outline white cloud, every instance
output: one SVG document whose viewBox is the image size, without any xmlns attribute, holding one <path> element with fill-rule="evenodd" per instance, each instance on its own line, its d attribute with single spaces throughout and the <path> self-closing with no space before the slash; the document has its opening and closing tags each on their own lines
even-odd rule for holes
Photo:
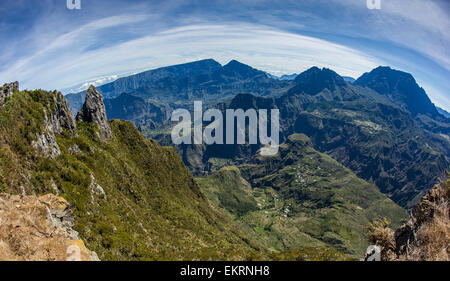
<svg viewBox="0 0 450 281">
<path fill-rule="evenodd" d="M 81 84 L 76 85 L 65 89 L 61 89 L 61 90 L 63 94 L 76 93 L 83 91 L 89 88 L 90 85 L 98 86 L 112 82 L 118 79 L 120 77 L 117 75 L 110 75 L 112 76 L 108 76 L 96 78 L 92 79 Z"/>
</svg>

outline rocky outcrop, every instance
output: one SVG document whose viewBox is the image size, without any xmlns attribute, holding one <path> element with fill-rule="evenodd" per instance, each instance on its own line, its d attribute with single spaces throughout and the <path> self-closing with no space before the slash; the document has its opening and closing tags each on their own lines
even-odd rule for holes
<svg viewBox="0 0 450 281">
<path fill-rule="evenodd" d="M 36 136 L 36 139 L 32 142 L 32 146 L 39 152 L 46 157 L 53 158 L 61 154 L 60 149 L 56 141 L 55 135 L 60 134 L 65 130 L 72 136 L 76 136 L 76 125 L 75 120 L 71 112 L 67 101 L 60 92 L 54 91 L 49 96 L 47 107 L 44 110 L 44 126 L 42 132 Z M 0 107 L 2 106 L 6 98 L 10 96 L 15 92 L 19 91 L 19 82 L 13 82 L 0 87 Z"/>
<path fill-rule="evenodd" d="M 111 137 L 111 129 L 108 123 L 105 107 L 102 95 L 97 91 L 95 87 L 91 85 L 87 92 L 85 102 L 83 106 L 78 113 L 76 119 L 78 121 L 86 122 L 90 122 L 94 123 L 98 125 L 100 130 L 100 137 L 104 140 L 109 140 Z"/>
<path fill-rule="evenodd" d="M 450 261 L 450 255 L 450 180 L 441 185 L 437 185 L 427 193 L 415 207 L 412 211 L 410 220 L 394 231 L 389 228 L 385 225 L 378 224 L 378 226 L 369 231 L 369 237 L 374 238 L 372 242 L 382 247 L 382 260 L 429 260 Z"/>
<path fill-rule="evenodd" d="M 56 134 L 62 134 L 63 130 L 67 130 L 71 135 L 76 135 L 76 126 L 75 119 L 73 115 L 70 110 L 70 108 L 67 101 L 64 97 L 60 92 L 55 92 L 52 96 L 53 100 L 54 108 L 51 113 L 50 118 L 50 124 Z"/>
<path fill-rule="evenodd" d="M 19 91 L 19 84 L 16 80 L 16 82 L 14 82 L 6 84 L 5 83 L 3 87 L 0 87 L 0 107 L 2 106 L 6 98 L 7 97 L 13 94 L 14 91 Z"/>
<path fill-rule="evenodd" d="M 52 98 L 50 108 L 50 112 L 44 109 L 45 126 L 41 134 L 37 136 L 37 139 L 32 142 L 32 146 L 46 157 L 53 158 L 61 154 L 60 149 L 56 141 L 56 135 L 61 134 L 65 130 L 72 136 L 77 136 L 75 120 L 69 108 L 67 101 L 61 93 L 55 91 L 49 96 Z"/>
<path fill-rule="evenodd" d="M 45 125 L 44 129 L 42 133 L 38 135 L 36 140 L 32 141 L 32 146 L 42 155 L 49 158 L 54 158 L 61 154 L 60 146 L 57 144 L 54 130 L 49 121 L 45 113 Z"/>
<path fill-rule="evenodd" d="M 101 196 L 106 199 L 106 194 L 103 188 L 97 183 L 95 178 L 93 174 L 90 175 L 91 181 L 91 185 L 90 183 L 89 188 L 91 195 L 91 200 L 93 203 L 94 199 L 94 195 Z"/>
<path fill-rule="evenodd" d="M 87 249 L 83 241 L 78 238 L 78 233 L 73 229 L 74 221 L 74 215 L 69 205 L 63 198 L 50 194 L 38 197 L 34 196 L 23 196 L 4 194 L 0 194 L 0 260 L 15 261 L 99 261 L 97 254 Z"/>
<path fill-rule="evenodd" d="M 450 183 L 448 182 L 441 186 L 437 185 L 430 190 L 413 209 L 410 220 L 405 224 L 398 228 L 394 233 L 394 237 L 396 249 L 396 254 L 403 259 L 410 260 L 450 260 L 450 208 L 449 204 L 450 194 Z"/>
</svg>

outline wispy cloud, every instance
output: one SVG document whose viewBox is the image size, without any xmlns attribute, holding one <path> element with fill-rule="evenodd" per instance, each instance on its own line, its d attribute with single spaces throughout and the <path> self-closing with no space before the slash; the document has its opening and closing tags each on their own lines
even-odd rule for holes
<svg viewBox="0 0 450 281">
<path fill-rule="evenodd" d="M 355 77 L 379 65 L 389 65 L 412 73 L 431 96 L 432 100 L 450 110 L 450 104 L 448 100 L 450 67 L 450 34 L 446 30 L 450 26 L 448 6 L 436 1 L 408 0 L 389 1 L 382 0 L 382 10 L 369 10 L 366 6 L 366 0 L 306 0 L 302 1 L 276 0 L 247 1 L 235 0 L 223 0 L 203 2 L 166 0 L 162 1 L 147 1 L 99 0 L 86 3 L 80 11 L 69 11 L 57 0 L 34 1 L 28 0 L 19 1 L 6 0 L 3 16 L 0 20 L 0 41 L 7 43 L 0 45 L 0 76 L 3 81 L 20 80 L 23 87 L 57 89 L 77 88 L 88 82 L 100 83 L 98 78 L 120 76 L 129 73 L 205 58 L 213 58 L 222 63 L 235 59 L 277 75 L 301 71 L 313 65 L 332 68 L 340 74 Z M 21 27 L 15 33 L 10 27 Z"/>
<path fill-rule="evenodd" d="M 112 75 L 110 76 L 100 77 L 89 80 L 81 84 L 76 85 L 68 88 L 62 89 L 61 90 L 63 94 L 76 93 L 83 91 L 89 88 L 91 86 L 89 85 L 99 86 L 108 83 L 112 82 L 118 79 L 120 77 L 117 75 Z"/>
<path fill-rule="evenodd" d="M 0 74 L 5 77 L 14 76 L 24 82 L 24 86 L 32 88 L 37 87 L 64 88 L 76 81 L 87 81 L 99 76 L 106 76 L 136 69 L 143 69 L 169 65 L 204 58 L 214 58 L 223 63 L 227 62 L 232 59 L 237 59 L 272 73 L 283 73 L 298 72 L 315 65 L 334 69 L 343 75 L 357 76 L 383 62 L 371 56 L 350 48 L 323 40 L 282 31 L 270 27 L 239 23 L 231 23 L 218 25 L 194 25 L 170 29 L 137 39 L 104 48 L 85 51 L 88 44 L 93 42 L 82 39 L 93 35 L 93 28 L 82 27 L 70 34 L 59 38 L 46 49 L 29 58 L 20 61 L 6 72 Z M 107 25 L 105 21 L 100 21 L 94 25 L 96 32 Z M 67 48 L 73 50 L 71 56 L 61 55 L 67 53 Z"/>
<path fill-rule="evenodd" d="M 360 36 L 367 36 L 376 40 L 381 40 L 395 43 L 426 55 L 448 70 L 450 70 L 450 37 L 448 30 L 450 27 L 450 7 L 443 1 L 403 0 L 391 1 L 381 0 L 381 10 L 369 10 L 363 5 L 364 1 L 330 0 L 337 5 L 350 7 L 350 11 L 360 20 L 360 24 L 362 28 L 356 28 L 352 30 Z"/>
</svg>

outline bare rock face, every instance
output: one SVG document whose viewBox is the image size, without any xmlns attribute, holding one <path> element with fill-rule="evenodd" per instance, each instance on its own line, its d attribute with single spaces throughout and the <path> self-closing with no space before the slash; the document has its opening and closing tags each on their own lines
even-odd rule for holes
<svg viewBox="0 0 450 281">
<path fill-rule="evenodd" d="M 57 144 L 54 129 L 49 122 L 47 115 L 45 115 L 46 119 L 45 120 L 45 127 L 43 132 L 39 135 L 38 135 L 36 140 L 32 141 L 32 145 L 38 152 L 46 157 L 50 158 L 54 158 L 61 154 L 61 151 L 59 145 Z"/>
<path fill-rule="evenodd" d="M 75 119 L 71 111 L 67 101 L 64 97 L 60 92 L 54 92 L 52 96 L 55 107 L 54 110 L 52 110 L 49 122 L 55 134 L 61 134 L 65 128 L 71 135 L 76 136 L 76 126 Z"/>
<path fill-rule="evenodd" d="M 102 95 L 97 91 L 95 87 L 91 85 L 87 92 L 85 102 L 83 106 L 78 113 L 76 119 L 77 121 L 88 122 L 92 122 L 98 125 L 100 130 L 100 137 L 105 140 L 109 140 L 111 137 L 111 130 L 107 120 L 107 117 Z"/>
<path fill-rule="evenodd" d="M 69 205 L 63 198 L 50 194 L 39 197 L 33 196 L 23 196 L 4 194 L 0 194 L 0 260 L 15 261 L 99 261 L 96 253 L 91 251 L 86 248 L 83 241 L 78 238 L 78 233 L 73 230 L 74 221 L 74 217 Z"/>
<path fill-rule="evenodd" d="M 0 106 L 2 106 L 6 98 L 7 97 L 13 94 L 14 91 L 19 91 L 19 84 L 17 81 L 12 83 L 6 84 L 5 83 L 3 87 L 0 87 Z"/>
<path fill-rule="evenodd" d="M 52 103 L 52 107 L 48 113 L 46 109 L 44 113 L 45 121 L 45 125 L 44 129 L 40 135 L 38 135 L 36 140 L 32 142 L 32 146 L 40 153 L 47 157 L 54 158 L 62 153 L 56 141 L 56 135 L 62 133 L 65 129 L 71 136 L 76 136 L 76 124 L 67 102 L 63 95 L 61 93 L 54 91 L 51 96 L 53 100 Z"/>
</svg>

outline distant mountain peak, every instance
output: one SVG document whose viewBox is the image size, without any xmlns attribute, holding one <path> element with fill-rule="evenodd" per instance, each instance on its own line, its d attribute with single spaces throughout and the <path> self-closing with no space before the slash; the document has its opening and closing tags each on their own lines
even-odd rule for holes
<svg viewBox="0 0 450 281">
<path fill-rule="evenodd" d="M 392 89 L 396 84 L 399 80 L 408 81 L 413 83 L 417 83 L 416 82 L 413 76 L 409 73 L 404 72 L 399 70 L 396 70 L 388 66 L 380 66 L 358 78 L 359 82 L 360 83 L 364 81 L 364 78 L 388 78 L 387 82 L 389 83 L 384 85 L 390 88 L 380 88 L 381 93 L 386 93 L 383 91 L 388 91 Z"/>
<path fill-rule="evenodd" d="M 227 67 L 240 67 L 253 68 L 248 65 L 238 61 L 234 59 L 230 61 L 225 65 L 224 64 L 224 68 Z"/>
<path fill-rule="evenodd" d="M 241 75 L 244 78 L 248 78 L 253 77 L 258 75 L 262 75 L 266 76 L 264 72 L 256 69 L 250 66 L 240 62 L 236 60 L 231 60 L 229 63 L 223 66 L 223 69 L 225 72 L 237 74 Z"/>
<path fill-rule="evenodd" d="M 294 80 L 294 82 L 296 85 L 292 90 L 297 92 L 302 91 L 308 94 L 314 95 L 320 92 L 325 89 L 332 91 L 341 86 L 345 86 L 347 84 L 342 77 L 335 72 L 327 68 L 323 68 L 321 69 L 315 66 L 314 66 L 298 75 Z"/>
<path fill-rule="evenodd" d="M 316 75 L 323 74 L 332 75 L 340 77 L 337 73 L 330 69 L 326 68 L 320 68 L 316 66 L 312 66 L 314 67 L 311 67 L 305 71 L 304 71 L 297 76 L 297 78 L 301 79 L 301 77 L 303 77 L 307 75 Z"/>
<path fill-rule="evenodd" d="M 197 65 L 195 64 L 209 65 L 216 66 L 220 67 L 221 65 L 220 63 L 215 60 L 211 58 L 207 59 L 203 59 L 191 62 L 190 62 L 183 64 L 178 64 L 181 65 Z"/>
<path fill-rule="evenodd" d="M 364 74 L 353 83 L 356 85 L 364 86 L 374 90 L 383 95 L 387 96 L 395 103 L 411 112 L 413 115 L 424 114 L 434 116 L 438 115 L 437 110 L 427 95 L 423 88 L 419 86 L 414 78 L 411 74 L 402 71 L 396 70 L 386 66 L 380 66 L 369 72 Z"/>
</svg>

